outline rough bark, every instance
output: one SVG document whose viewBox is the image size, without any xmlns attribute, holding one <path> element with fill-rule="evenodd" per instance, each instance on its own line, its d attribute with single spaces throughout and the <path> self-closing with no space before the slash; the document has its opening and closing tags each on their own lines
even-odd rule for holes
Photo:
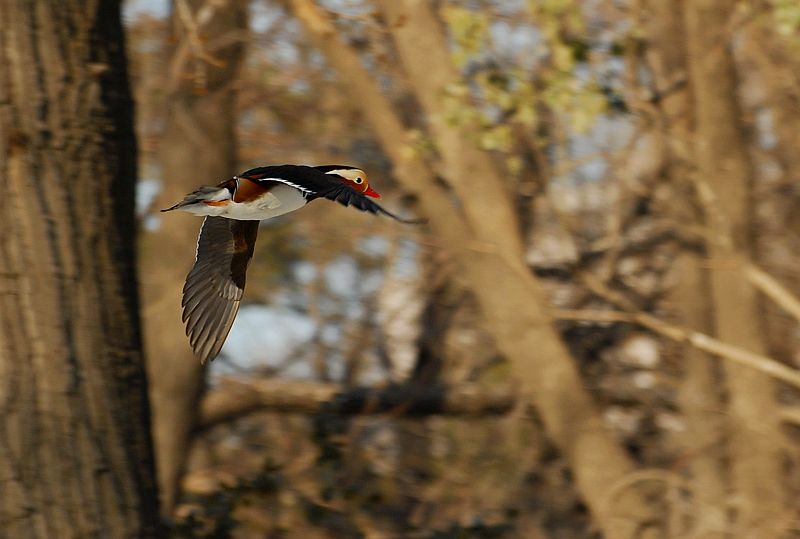
<svg viewBox="0 0 800 539">
<path fill-rule="evenodd" d="M 712 235 L 709 250 L 712 258 L 710 276 L 716 332 L 720 340 L 762 354 L 765 349 L 755 289 L 743 279 L 736 251 L 747 256 L 751 253 L 752 215 L 753 206 L 751 189 L 752 173 L 736 92 L 736 83 L 728 28 L 735 2 L 727 0 L 696 0 L 687 3 L 685 13 L 691 85 L 693 92 L 696 128 L 695 145 L 698 170 L 698 190 L 705 207 L 707 223 Z M 745 535 L 758 533 L 759 537 L 773 537 L 783 505 L 781 462 L 781 437 L 774 381 L 763 374 L 726 361 L 725 371 L 728 394 L 728 415 L 730 435 L 730 461 L 733 487 L 737 498 L 737 533 Z"/>
<path fill-rule="evenodd" d="M 630 537 L 648 528 L 650 513 L 639 496 L 629 491 L 614 500 L 608 498 L 613 485 L 635 468 L 628 456 L 606 428 L 571 359 L 545 312 L 546 303 L 538 282 L 523 262 L 522 242 L 510 195 L 501 177 L 493 170 L 488 156 L 480 152 L 465 134 L 441 121 L 443 90 L 455 78 L 445 41 L 428 2 L 387 0 L 381 3 L 408 76 L 408 80 L 426 113 L 430 131 L 442 156 L 443 170 L 462 206 L 463 215 L 448 205 L 448 195 L 437 192 L 433 176 L 418 160 L 403 149 L 404 128 L 388 101 L 350 48 L 340 41 L 332 25 L 310 0 L 293 0 L 290 5 L 350 90 L 378 140 L 395 165 L 398 179 L 409 191 L 425 194 L 419 200 L 423 213 L 429 217 L 435 233 L 458 256 L 467 282 L 475 293 L 486 322 L 501 351 L 510 361 L 523 398 L 534 405 L 548 432 L 571 466 L 577 487 L 607 537 Z"/>
<path fill-rule="evenodd" d="M 0 536 L 19 538 L 58 537 L 155 537 L 158 514 L 139 323 L 134 260 L 136 153 L 119 3 L 111 0 L 50 2 L 38 0 L 18 0 L 0 3 L 0 157 L 0 190 L 4 196 L 0 220 L 0 399 Z"/>
<path fill-rule="evenodd" d="M 209 54 L 215 61 L 214 65 L 197 56 L 199 51 L 191 49 L 186 23 L 175 11 L 173 20 L 178 38 L 172 58 L 172 74 L 165 86 L 172 91 L 167 95 L 165 128 L 160 149 L 162 168 L 162 190 L 154 203 L 164 208 L 199 185 L 212 185 L 236 173 L 235 100 L 234 83 L 243 52 L 241 37 L 246 30 L 246 1 L 232 0 L 216 8 L 199 27 L 205 54 Z M 200 220 L 187 215 L 169 214 L 157 230 L 145 233 L 142 249 L 143 287 L 145 332 L 151 377 L 150 390 L 162 512 L 169 514 L 175 505 L 179 480 L 183 468 L 203 386 L 204 370 L 190 350 L 181 319 L 180 300 L 183 283 L 194 256 Z M 194 18 L 207 2 L 192 0 L 185 2 Z M 197 80 L 193 62 L 199 62 L 204 78 Z"/>
</svg>

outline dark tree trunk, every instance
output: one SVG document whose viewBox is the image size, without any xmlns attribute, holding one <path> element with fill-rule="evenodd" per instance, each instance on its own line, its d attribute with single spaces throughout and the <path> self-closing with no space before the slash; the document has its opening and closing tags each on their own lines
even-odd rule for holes
<svg viewBox="0 0 800 539">
<path fill-rule="evenodd" d="M 157 502 L 149 429 L 149 415 L 141 348 L 134 260 L 134 223 L 135 147 L 119 3 L 112 0 L 80 1 L 11 0 L 0 3 L 0 172 L 0 192 L 4 198 L 0 215 L 0 476 L 0 535 L 7 537 L 153 537 L 157 531 Z"/>
</svg>

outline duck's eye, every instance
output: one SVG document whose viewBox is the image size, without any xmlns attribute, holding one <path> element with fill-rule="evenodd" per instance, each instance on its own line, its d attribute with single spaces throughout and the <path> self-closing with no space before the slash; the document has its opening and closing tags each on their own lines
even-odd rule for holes
<svg viewBox="0 0 800 539">
<path fill-rule="evenodd" d="M 355 181 L 356 184 L 362 184 L 364 181 L 362 177 L 356 177 L 354 181 Z"/>
</svg>

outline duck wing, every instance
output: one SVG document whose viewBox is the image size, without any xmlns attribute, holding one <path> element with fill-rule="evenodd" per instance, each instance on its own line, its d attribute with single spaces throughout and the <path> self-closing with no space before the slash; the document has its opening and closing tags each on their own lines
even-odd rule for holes
<svg viewBox="0 0 800 539">
<path fill-rule="evenodd" d="M 204 219 L 198 240 L 195 264 L 187 276 L 183 291 L 182 304 L 183 310 L 182 319 L 186 324 L 186 332 L 195 355 L 204 363 L 216 357 L 225 341 L 238 311 L 245 285 L 247 267 L 252 257 L 257 236 L 259 221 L 242 221 L 210 216 Z"/>
<path fill-rule="evenodd" d="M 423 224 L 427 222 L 425 219 L 404 219 L 385 209 L 370 198 L 352 188 L 345 184 L 341 183 L 329 186 L 325 189 L 319 192 L 314 194 L 313 198 L 325 198 L 339 203 L 346 207 L 351 206 L 361 211 L 368 212 L 377 215 L 385 215 L 402 223 L 409 224 Z"/>
</svg>

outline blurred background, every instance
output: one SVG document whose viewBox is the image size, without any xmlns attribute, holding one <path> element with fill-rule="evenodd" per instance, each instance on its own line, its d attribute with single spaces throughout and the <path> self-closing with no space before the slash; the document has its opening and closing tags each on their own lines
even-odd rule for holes
<svg viewBox="0 0 800 539">
<path fill-rule="evenodd" d="M 800 80 L 800 5 L 777 0 L 125 0 L 121 11 L 138 149 L 135 206 L 139 294 L 158 494 L 165 531 L 170 537 L 303 538 L 800 538 Z M 322 202 L 262 224 L 243 305 L 220 357 L 205 368 L 193 357 L 180 318 L 181 287 L 193 261 L 200 218 L 158 212 L 200 185 L 211 185 L 254 166 L 285 163 L 354 165 L 366 170 L 386 209 L 429 221 L 414 227 Z"/>
</svg>

